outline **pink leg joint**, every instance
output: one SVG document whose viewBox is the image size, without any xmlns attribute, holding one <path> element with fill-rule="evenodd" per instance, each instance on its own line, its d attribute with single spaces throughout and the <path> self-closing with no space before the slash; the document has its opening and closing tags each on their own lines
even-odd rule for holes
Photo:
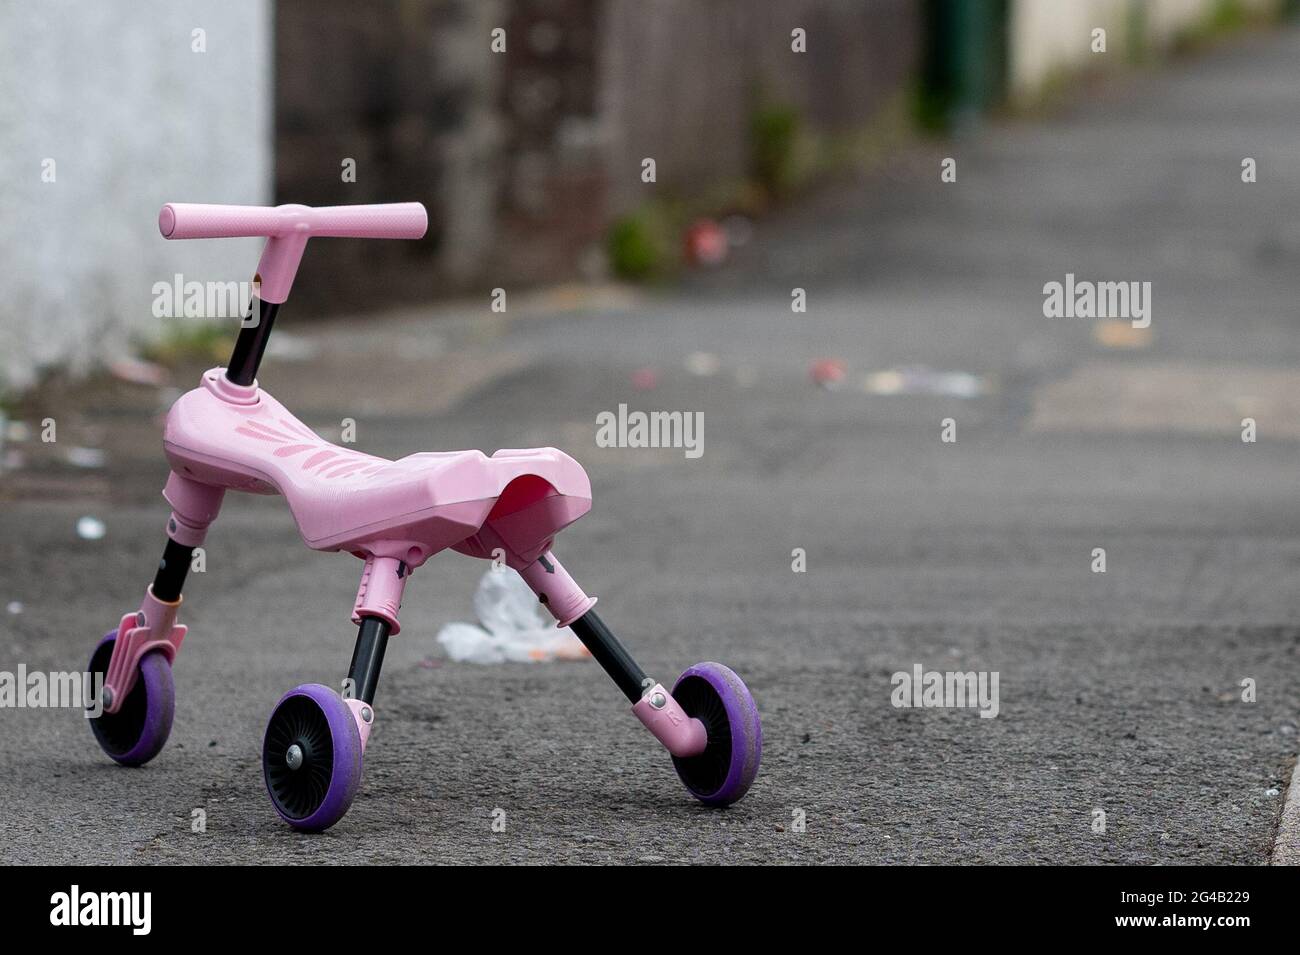
<svg viewBox="0 0 1300 955">
<path fill-rule="evenodd" d="M 367 557 L 351 619 L 353 623 L 360 624 L 363 617 L 369 616 L 381 619 L 390 625 L 392 636 L 401 632 L 398 617 L 405 585 L 410 571 L 403 562 L 393 557 Z"/>
<path fill-rule="evenodd" d="M 181 600 L 169 604 L 156 599 L 149 588 L 138 612 L 125 615 L 120 623 L 104 684 L 104 711 L 114 714 L 118 711 L 136 683 L 140 661 L 148 652 L 161 651 L 169 662 L 173 662 L 188 628 L 175 622 Z"/>
<path fill-rule="evenodd" d="M 359 731 L 362 752 L 363 756 L 375 718 L 373 706 L 359 699 L 350 698 L 343 700 L 350 710 Z"/>
<path fill-rule="evenodd" d="M 673 756 L 683 758 L 697 755 L 703 752 L 707 745 L 707 730 L 699 719 L 688 716 L 661 684 L 657 684 L 647 690 L 633 707 L 633 713 Z"/>
<path fill-rule="evenodd" d="M 548 551 L 531 564 L 518 571 L 540 600 L 557 619 L 557 626 L 562 628 L 570 625 L 595 605 L 596 599 L 587 596 L 553 555 Z"/>
<path fill-rule="evenodd" d="M 173 509 L 167 525 L 168 536 L 179 544 L 190 547 L 198 547 L 204 542 L 207 529 L 217 516 L 225 493 L 223 488 L 203 484 L 172 472 L 162 494 Z"/>
</svg>

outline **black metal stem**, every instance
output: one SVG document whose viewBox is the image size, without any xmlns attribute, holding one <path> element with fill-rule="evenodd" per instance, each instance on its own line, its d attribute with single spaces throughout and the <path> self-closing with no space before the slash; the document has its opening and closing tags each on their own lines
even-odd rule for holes
<svg viewBox="0 0 1300 955">
<path fill-rule="evenodd" d="M 156 599 L 169 603 L 173 603 L 180 598 L 182 589 L 190 566 L 194 548 L 183 545 L 169 538 L 159 565 L 152 587 L 152 593 Z"/>
<path fill-rule="evenodd" d="M 588 611 L 571 624 L 571 628 L 630 701 L 634 703 L 640 701 L 646 675 L 593 610 Z"/>
<path fill-rule="evenodd" d="M 373 705 L 387 642 L 391 627 L 386 621 L 375 617 L 364 617 L 360 625 L 353 656 L 349 669 L 349 678 L 356 698 Z"/>
<path fill-rule="evenodd" d="M 241 328 L 226 370 L 226 378 L 233 383 L 245 386 L 251 385 L 255 379 L 280 305 L 254 298 L 249 311 L 250 317 L 255 306 L 259 311 L 259 320 L 257 324 Z"/>
</svg>

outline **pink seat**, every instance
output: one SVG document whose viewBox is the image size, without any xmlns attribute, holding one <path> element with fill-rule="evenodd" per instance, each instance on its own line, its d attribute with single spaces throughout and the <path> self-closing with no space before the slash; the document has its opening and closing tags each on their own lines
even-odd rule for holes
<svg viewBox="0 0 1300 955">
<path fill-rule="evenodd" d="M 206 373 L 201 386 L 180 397 L 168 415 L 163 444 L 174 472 L 202 483 L 257 493 L 281 493 L 286 498 L 304 541 L 312 548 L 399 557 L 415 567 L 440 550 L 456 545 L 463 553 L 489 558 L 501 547 L 512 565 L 530 563 L 546 550 L 555 534 L 590 509 L 590 483 L 582 467 L 565 453 L 551 448 L 496 451 L 490 458 L 479 451 L 417 453 L 392 461 L 332 444 L 319 437 L 267 393 L 231 384 L 218 369 Z"/>
</svg>

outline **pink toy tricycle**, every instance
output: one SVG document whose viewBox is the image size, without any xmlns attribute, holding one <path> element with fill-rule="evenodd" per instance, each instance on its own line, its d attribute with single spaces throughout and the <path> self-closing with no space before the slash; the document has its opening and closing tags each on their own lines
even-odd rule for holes
<svg viewBox="0 0 1300 955">
<path fill-rule="evenodd" d="M 267 789 L 278 814 L 297 830 L 320 831 L 342 819 L 358 790 L 365 748 L 376 718 L 375 695 L 388 637 L 398 633 L 402 592 L 412 572 L 446 547 L 477 558 L 501 559 L 520 574 L 562 626 L 570 626 L 631 702 L 633 713 L 667 749 L 685 786 L 704 803 L 722 806 L 742 798 L 756 776 L 761 754 L 760 718 L 747 687 L 733 671 L 717 663 L 701 663 L 683 672 L 671 692 L 643 672 L 592 609 L 597 600 L 586 595 L 551 552 L 555 535 L 590 510 L 589 478 L 577 462 L 554 448 L 419 453 L 391 461 L 325 442 L 258 385 L 256 375 L 279 307 L 286 299 L 309 237 L 419 239 L 427 229 L 427 214 L 420 203 L 320 208 L 167 204 L 158 225 L 165 238 L 267 237 L 257 274 L 258 290 L 227 367 L 207 371 L 198 386 L 178 399 L 167 416 L 163 445 L 172 471 L 163 493 L 171 508 L 164 554 L 139 610 L 126 615 L 97 645 L 89 670 L 104 674 L 104 713 L 91 721 L 94 734 L 107 754 L 122 765 L 139 766 L 159 754 L 171 730 L 174 705 L 172 666 L 187 629 L 176 622 L 184 579 L 227 490 L 283 495 L 308 548 L 350 552 L 365 562 L 351 620 L 360 627 L 343 694 L 316 683 L 293 688 L 275 705 L 264 736 L 262 762 Z"/>
</svg>

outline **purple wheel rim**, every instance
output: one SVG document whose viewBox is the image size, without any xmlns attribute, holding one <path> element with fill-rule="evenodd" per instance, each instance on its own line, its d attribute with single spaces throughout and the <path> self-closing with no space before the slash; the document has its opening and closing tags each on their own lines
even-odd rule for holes
<svg viewBox="0 0 1300 955">
<path fill-rule="evenodd" d="M 280 817 L 293 828 L 307 832 L 323 831 L 338 822 L 347 812 L 359 788 L 362 766 L 362 756 L 359 732 L 350 709 L 335 690 L 320 684 L 306 684 L 295 688 L 284 695 L 273 710 L 263 740 L 263 760 L 264 778 L 271 801 Z M 279 747 L 273 740 L 273 729 L 286 704 L 299 699 L 309 701 L 323 717 L 330 748 L 330 771 L 324 794 L 310 810 L 300 814 L 283 805 L 272 783 L 273 768 L 284 762 L 284 754 L 277 751 Z"/>
<path fill-rule="evenodd" d="M 171 664 L 159 650 L 145 655 L 140 661 L 136 682 L 123 705 L 116 714 L 106 713 L 90 720 L 92 731 L 104 752 L 121 765 L 136 767 L 147 763 L 161 751 L 168 738 L 173 724 L 175 695 Z M 90 672 L 106 672 L 112 647 L 118 634 L 115 629 L 106 634 L 97 644 L 88 668 Z"/>
<path fill-rule="evenodd" d="M 735 802 L 744 796 L 755 779 L 761 759 L 762 741 L 761 721 L 752 696 L 741 678 L 729 668 L 718 663 L 706 662 L 691 667 L 681 675 L 674 686 L 673 694 L 688 715 L 701 717 L 708 726 L 710 713 L 713 719 L 724 719 L 730 734 L 728 751 L 718 753 L 718 732 L 711 727 L 710 749 L 699 756 L 672 760 L 682 781 L 697 798 L 709 805 L 724 806 Z M 706 774 L 700 773 L 694 760 L 722 760 L 721 770 Z M 706 686 L 719 708 L 707 699 Z"/>
</svg>

